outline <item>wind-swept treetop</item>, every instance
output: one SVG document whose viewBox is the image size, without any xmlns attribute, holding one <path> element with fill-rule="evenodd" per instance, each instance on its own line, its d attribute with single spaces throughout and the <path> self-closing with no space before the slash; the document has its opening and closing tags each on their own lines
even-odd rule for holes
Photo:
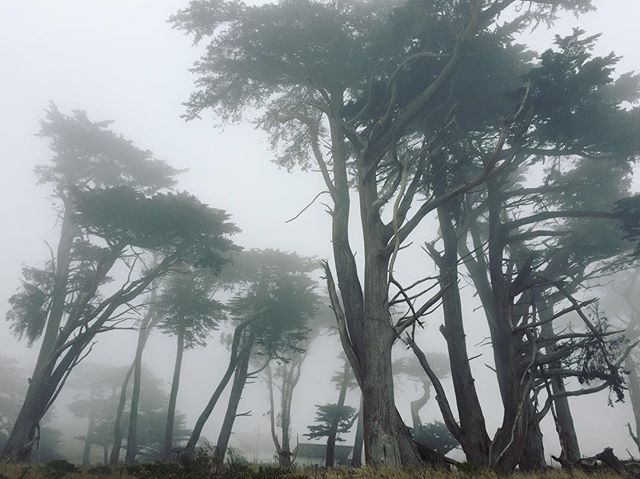
<svg viewBox="0 0 640 479">
<path fill-rule="evenodd" d="M 117 187 L 79 193 L 76 202 L 77 210 L 76 221 L 89 233 L 103 239 L 110 245 L 137 247 L 171 256 L 178 256 L 192 264 L 210 267 L 218 271 L 227 260 L 229 251 L 235 248 L 228 236 L 240 230 L 228 220 L 230 215 L 224 211 L 207 206 L 189 194 L 157 193 L 150 196 L 126 187 Z"/>
<path fill-rule="evenodd" d="M 217 329 L 219 321 L 224 320 L 224 309 L 222 304 L 213 298 L 215 291 L 215 277 L 207 271 L 189 270 L 171 274 L 166 280 L 161 292 L 156 301 L 152 306 L 159 320 L 157 328 L 166 334 L 175 335 L 180 329 L 184 335 L 184 349 L 191 349 L 197 346 L 204 346 L 208 335 L 211 331 Z"/>
<path fill-rule="evenodd" d="M 39 183 L 53 183 L 59 194 L 68 191 L 72 188 L 81 189 L 96 187 L 108 187 L 124 185 L 144 191 L 151 192 L 171 187 L 175 184 L 174 176 L 179 172 L 162 160 L 156 159 L 151 151 L 138 148 L 129 140 L 111 130 L 112 121 L 91 121 L 85 112 L 77 110 L 70 115 L 63 114 L 52 102 L 41 124 L 39 135 L 49 139 L 50 146 L 54 154 L 50 164 L 42 165 L 35 168 Z"/>
<path fill-rule="evenodd" d="M 291 352 L 300 351 L 301 345 L 308 335 L 309 330 L 307 323 L 314 318 L 318 298 L 314 290 L 314 282 L 305 274 L 286 273 L 278 270 L 265 268 L 260 271 L 245 293 L 233 299 L 229 306 L 232 314 L 237 321 L 250 321 L 250 330 L 254 334 L 257 347 L 256 352 L 268 358 L 286 359 Z"/>
</svg>

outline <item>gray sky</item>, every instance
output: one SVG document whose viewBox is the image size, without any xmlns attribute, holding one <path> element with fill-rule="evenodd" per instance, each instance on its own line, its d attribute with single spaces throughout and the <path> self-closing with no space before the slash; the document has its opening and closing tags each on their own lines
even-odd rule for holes
<svg viewBox="0 0 640 479">
<path fill-rule="evenodd" d="M 114 119 L 114 129 L 176 167 L 188 169 L 180 178 L 179 188 L 191 192 L 210 205 L 228 210 L 243 231 L 236 240 L 245 247 L 276 248 L 330 258 L 329 219 L 318 203 L 293 223 L 284 224 L 323 188 L 320 177 L 312 173 L 288 173 L 271 164 L 266 136 L 246 124 L 216 130 L 210 118 L 186 123 L 180 117 L 183 103 L 192 89 L 192 75 L 187 71 L 201 51 L 166 23 L 168 16 L 186 5 L 186 0 L 0 0 L 0 159 L 4 173 L 0 178 L 0 216 L 4 225 L 0 248 L 0 318 L 7 312 L 6 299 L 17 289 L 21 264 L 40 264 L 48 255 L 45 239 L 55 246 L 58 226 L 49 205 L 47 188 L 34 186 L 33 167 L 49 158 L 46 142 L 34 136 L 48 101 L 54 101 L 63 112 L 82 108 L 93 120 Z M 554 32 L 565 34 L 577 25 L 591 33 L 603 32 L 597 51 L 603 55 L 613 50 L 623 56 L 619 71 L 640 69 L 638 23 L 640 16 L 640 0 L 597 0 L 598 11 L 579 18 L 565 17 L 550 31 L 541 29 L 522 39 L 537 49 L 547 48 Z M 605 395 L 573 401 L 585 454 L 610 444 L 621 452 L 633 446 L 622 428 L 631 417 L 628 405 L 607 408 Z M 178 406 L 192 421 L 204 402 L 228 354 L 215 336 L 206 350 L 186 353 Z M 336 401 L 328 381 L 340 361 L 310 360 L 300 385 L 293 427 L 294 438 L 313 417 L 315 402 Z M 118 338 L 104 338 L 95 350 L 95 359 L 124 364 L 131 360 L 134 337 L 120 332 Z M 255 417 L 240 419 L 239 428 L 254 433 L 257 422 L 266 436 L 264 391 L 257 383 L 244 396 Z M 169 378 L 173 358 L 172 342 L 155 335 L 146 357 L 153 369 Z M 6 322 L 0 320 L 0 353 L 21 358 L 30 368 L 34 353 L 10 337 Z M 488 410 L 495 401 L 495 382 L 483 364 L 491 353 L 486 349 L 476 368 L 480 392 Z M 479 342 L 486 333 L 475 300 L 467 293 L 470 345 Z M 435 315 L 421 338 L 426 349 L 443 349 Z M 335 358 L 339 350 L 336 340 L 328 337 L 315 345 L 310 356 Z M 429 267 L 426 259 L 416 249 L 399 262 L 399 268 Z M 544 425 L 549 453 L 558 452 L 551 424 Z M 204 433 L 215 439 L 219 415 L 214 417 Z M 432 237 L 429 223 L 417 233 L 424 240 Z M 427 407 L 429 418 L 439 417 L 434 402 Z M 497 426 L 500 410 L 489 415 L 488 422 Z M 408 397 L 414 392 L 405 388 Z"/>
</svg>

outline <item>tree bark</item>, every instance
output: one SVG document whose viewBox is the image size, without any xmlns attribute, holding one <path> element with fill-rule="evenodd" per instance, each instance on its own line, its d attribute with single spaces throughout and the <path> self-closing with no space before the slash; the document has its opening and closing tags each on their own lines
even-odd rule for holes
<svg viewBox="0 0 640 479">
<path fill-rule="evenodd" d="M 109 459 L 109 464 L 114 465 L 118 464 L 119 461 L 120 451 L 122 447 L 122 435 L 121 424 L 126 402 L 128 386 L 135 367 L 135 358 L 126 374 L 120 391 L 120 395 L 114 420 L 114 440 Z M 142 329 L 139 332 L 139 338 L 142 333 L 143 335 Z"/>
<path fill-rule="evenodd" d="M 352 467 L 362 467 L 362 458 L 364 437 L 363 418 L 363 413 L 362 398 L 360 402 L 359 414 L 356 428 L 356 432 L 355 436 L 351 463 Z"/>
<path fill-rule="evenodd" d="M 138 331 L 138 337 L 135 356 L 129 369 L 128 369 L 122 384 L 114 421 L 114 442 L 110 456 L 109 463 L 113 465 L 118 464 L 120 453 L 122 446 L 122 436 L 121 425 L 126 403 L 128 386 L 132 376 L 137 367 L 141 367 L 142 352 L 145 346 L 154 324 L 153 321 L 154 317 L 152 311 L 148 309 Z M 155 288 L 150 301 L 154 302 Z"/>
<path fill-rule="evenodd" d="M 222 463 L 224 460 L 237 414 L 238 408 L 247 379 L 248 370 L 251 353 L 251 346 L 249 345 L 243 353 L 242 357 L 237 366 L 235 372 L 226 413 L 221 428 L 216 445 L 213 457 L 214 461 Z M 248 340 L 253 343 L 253 338 Z"/>
<path fill-rule="evenodd" d="M 423 385 L 423 393 L 421 397 L 415 400 L 410 402 L 410 408 L 412 420 L 412 427 L 415 429 L 421 427 L 422 423 L 419 412 L 427 403 L 430 397 L 430 384 L 426 382 Z"/>
<path fill-rule="evenodd" d="M 554 405 L 555 409 L 554 420 L 562 451 L 560 458 L 574 464 L 581 460 L 581 455 L 578 441 L 568 397 L 560 397 L 554 400 Z M 553 305 L 548 302 L 544 302 L 538 310 L 540 319 L 543 323 L 541 327 L 541 337 L 553 337 L 555 334 L 553 323 L 550 321 L 553 315 Z M 564 380 L 559 377 L 553 377 L 550 381 L 552 394 L 556 395 L 560 395 L 565 392 Z M 550 345 L 547 349 L 548 354 L 553 354 L 557 349 Z"/>
<path fill-rule="evenodd" d="M 460 435 L 449 428 L 461 445 L 468 461 L 478 467 L 483 468 L 489 466 L 490 442 L 482 409 L 477 393 L 468 355 L 458 280 L 458 238 L 452 222 L 452 202 L 447 202 L 438 209 L 438 216 L 444 247 L 443 255 L 432 254 L 439 268 L 439 281 L 444 291 L 442 298 L 444 321 L 443 333 L 446 340 L 459 420 Z M 446 182 L 437 181 L 433 188 L 439 195 L 443 195 L 446 189 Z M 436 167 L 446 171 L 442 159 Z M 445 425 L 448 422 L 445 415 Z"/>
<path fill-rule="evenodd" d="M 203 429 L 213 410 L 235 370 L 238 363 L 242 356 L 242 349 L 240 344 L 243 336 L 243 332 L 249 323 L 245 322 L 235 328 L 232 344 L 230 357 L 228 365 L 224 375 L 196 422 L 194 428 L 184 449 L 180 455 L 181 459 L 191 459 L 195 453 L 195 449 Z"/>
<path fill-rule="evenodd" d="M 95 413 L 92 406 L 90 406 L 89 414 L 88 419 L 88 423 L 83 450 L 83 466 L 88 466 L 91 462 L 91 447 L 92 445 L 91 440 L 95 426 Z M 90 401 L 93 402 L 94 398 L 94 394 L 93 389 L 90 394 Z"/>
<path fill-rule="evenodd" d="M 133 381 L 132 388 L 128 428 L 127 443 L 125 459 L 126 464 L 133 464 L 137 453 L 137 428 L 139 407 L 142 371 L 142 357 L 146 339 L 139 336 L 134 363 Z"/>
<path fill-rule="evenodd" d="M 335 463 L 335 447 L 337 438 L 339 422 L 339 417 L 336 416 L 332 424 L 327 440 L 326 450 L 325 467 L 330 468 L 334 467 Z M 346 395 L 348 387 L 350 370 L 348 361 L 345 361 L 344 367 L 342 372 L 337 407 L 337 411 L 339 411 L 345 406 Z"/>
<path fill-rule="evenodd" d="M 533 408 L 533 404 L 528 403 L 528 413 L 529 417 L 527 421 L 527 429 L 522 452 L 519 463 L 519 470 L 525 472 L 531 472 L 543 470 L 547 467 L 544 451 L 543 436 L 541 431 L 539 422 L 536 418 L 536 413 Z"/>
<path fill-rule="evenodd" d="M 57 342 L 66 301 L 72 245 L 76 235 L 76 230 L 73 220 L 73 211 L 69 199 L 65 199 L 62 226 L 56 256 L 55 276 L 50 309 L 47 319 L 44 333 L 38 356 L 21 409 L 0 457 L 1 461 L 9 463 L 29 463 L 32 449 L 39 439 L 35 436 L 39 433 L 39 424 L 46 411 L 47 405 L 56 388 L 48 382 L 48 378 L 53 368 L 53 355 Z"/>
<path fill-rule="evenodd" d="M 180 326 L 177 333 L 177 349 L 170 395 L 168 408 L 164 442 L 163 455 L 164 459 L 166 460 L 171 458 L 173 443 L 173 434 L 174 424 L 176 405 L 180 379 L 182 361 L 184 350 L 185 331 L 184 327 Z"/>
<path fill-rule="evenodd" d="M 638 436 L 640 429 L 640 381 L 638 377 L 639 370 L 636 362 L 630 353 L 625 360 L 625 366 L 629 373 L 628 389 L 633 412 L 635 425 L 635 435 L 633 432 L 630 425 L 628 426 L 630 434 L 640 452 L 640 441 L 638 440 Z"/>
</svg>

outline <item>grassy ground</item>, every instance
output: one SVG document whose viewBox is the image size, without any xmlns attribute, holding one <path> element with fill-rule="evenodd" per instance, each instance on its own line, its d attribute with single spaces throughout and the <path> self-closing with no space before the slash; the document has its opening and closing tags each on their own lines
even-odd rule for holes
<svg viewBox="0 0 640 479">
<path fill-rule="evenodd" d="M 216 471 L 210 468 L 201 468 L 197 470 L 186 470 L 176 465 L 143 465 L 129 469 L 123 468 L 111 470 L 97 468 L 93 470 L 87 469 L 75 472 L 71 472 L 45 466 L 24 466 L 0 465 L 0 479 L 79 479 L 160 479 L 164 478 L 177 479 L 203 479 L 207 478 L 224 479 L 477 479 L 499 479 L 493 472 L 454 472 L 424 469 L 416 470 L 403 470 L 388 468 L 374 469 L 370 468 L 325 470 L 321 469 L 300 469 L 292 471 L 286 471 L 273 467 L 238 466 L 228 465 Z M 611 473 L 586 474 L 579 472 L 548 471 L 534 474 L 513 474 L 513 479 L 610 479 L 622 477 Z"/>
</svg>

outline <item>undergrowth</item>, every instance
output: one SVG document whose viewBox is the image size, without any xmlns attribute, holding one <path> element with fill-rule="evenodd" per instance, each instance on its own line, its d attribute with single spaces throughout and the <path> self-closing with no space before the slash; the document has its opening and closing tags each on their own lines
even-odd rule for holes
<svg viewBox="0 0 640 479">
<path fill-rule="evenodd" d="M 174 463 L 147 463 L 115 468 L 100 466 L 89 468 L 78 468 L 65 461 L 58 461 L 44 465 L 23 466 L 19 465 L 0 465 L 0 479 L 187 479 L 504 479 L 489 471 L 474 472 L 451 471 L 432 469 L 366 468 L 355 469 L 347 468 L 334 469 L 312 468 L 301 468 L 290 470 L 268 465 L 216 464 L 209 460 L 202 458 L 185 465 Z M 623 476 L 605 472 L 590 474 L 575 471 L 570 473 L 559 470 L 549 470 L 544 472 L 524 474 L 514 474 L 511 479 L 618 479 Z"/>
</svg>

